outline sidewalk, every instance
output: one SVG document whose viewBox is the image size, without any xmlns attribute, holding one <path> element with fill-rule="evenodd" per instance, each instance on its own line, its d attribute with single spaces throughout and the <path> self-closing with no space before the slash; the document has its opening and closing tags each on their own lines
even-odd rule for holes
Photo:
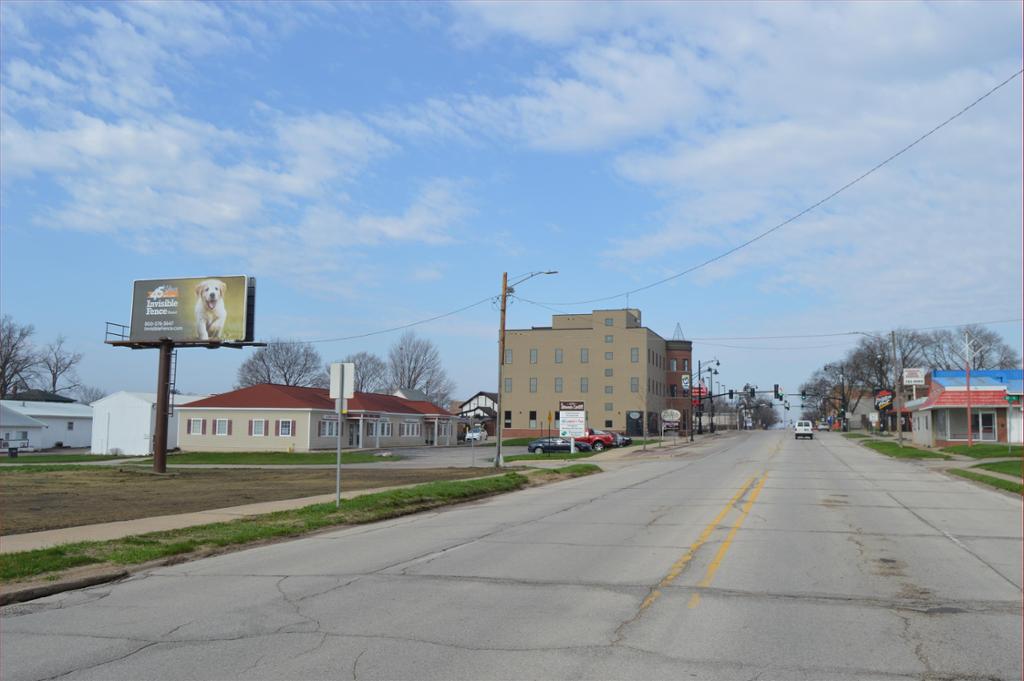
<svg viewBox="0 0 1024 681">
<path fill-rule="evenodd" d="M 56 529 L 29 533 L 0 536 L 0 554 L 47 548 L 63 544 L 85 541 L 102 541 L 151 532 L 178 529 L 212 523 L 229 521 L 244 517 L 300 508 L 309 505 L 334 501 L 335 493 L 316 496 L 265 502 L 172 515 L 168 515 Z M 373 493 L 415 486 L 411 484 L 389 487 L 342 492 L 342 498 L 347 499 Z"/>
</svg>

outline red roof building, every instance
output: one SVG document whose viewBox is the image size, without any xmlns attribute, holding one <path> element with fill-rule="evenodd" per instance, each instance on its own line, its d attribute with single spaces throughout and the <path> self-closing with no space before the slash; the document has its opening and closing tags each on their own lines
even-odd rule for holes
<svg viewBox="0 0 1024 681">
<path fill-rule="evenodd" d="M 176 408 L 181 414 L 179 421 L 179 445 L 183 451 L 309 451 L 333 449 L 337 445 L 339 416 L 327 389 L 270 384 L 259 384 L 202 399 Z M 342 445 L 347 448 L 447 445 L 455 444 L 457 417 L 442 407 L 425 401 L 410 400 L 394 395 L 357 392 L 347 403 L 347 410 L 340 421 Z"/>
</svg>

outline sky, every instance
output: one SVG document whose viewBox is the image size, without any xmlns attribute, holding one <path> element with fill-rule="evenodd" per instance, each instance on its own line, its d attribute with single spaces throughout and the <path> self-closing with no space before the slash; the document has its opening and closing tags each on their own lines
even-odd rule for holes
<svg viewBox="0 0 1024 681">
<path fill-rule="evenodd" d="M 1020 349 L 1022 294 L 1022 77 L 1017 77 L 950 124 L 831 200 L 741 250 L 667 283 L 624 295 L 718 256 L 808 208 L 898 151 L 1022 69 L 1022 11 L 1020 2 L 688 3 L 42 3 L 7 0 L 0 9 L 0 307 L 46 344 L 60 334 L 81 354 L 80 379 L 107 391 L 155 389 L 157 353 L 103 345 L 104 321 L 128 323 L 133 279 L 240 274 L 257 277 L 257 338 L 312 340 L 327 362 L 361 350 L 385 355 L 397 331 L 342 341 L 319 341 L 371 333 L 483 303 L 414 329 L 435 343 L 462 399 L 495 386 L 500 275 L 558 270 L 522 283 L 508 307 L 509 329 L 549 324 L 551 313 L 639 307 L 645 326 L 670 339 L 678 326 L 700 360 L 718 359 L 722 387 L 781 384 L 792 391 L 817 367 L 846 353 L 858 337 L 756 338 L 1002 321 L 993 327 Z M 231 390 L 238 366 L 254 350 L 181 350 L 176 384 L 183 393 Z"/>
</svg>

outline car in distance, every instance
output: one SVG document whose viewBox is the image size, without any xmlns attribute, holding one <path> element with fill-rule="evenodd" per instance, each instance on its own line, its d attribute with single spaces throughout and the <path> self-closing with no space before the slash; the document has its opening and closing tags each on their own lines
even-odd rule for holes
<svg viewBox="0 0 1024 681">
<path fill-rule="evenodd" d="M 829 427 L 827 423 L 823 421 L 818 423 L 817 428 L 818 431 L 828 431 Z"/>
<path fill-rule="evenodd" d="M 811 421 L 807 420 L 799 420 L 795 426 L 795 439 L 800 439 L 801 437 L 805 437 L 809 439 L 813 439 L 813 426 Z"/>
<path fill-rule="evenodd" d="M 549 452 L 570 451 L 570 441 L 568 438 L 556 437 L 547 437 L 531 441 L 527 446 L 528 451 L 535 454 L 543 454 Z M 587 452 L 593 449 L 587 442 L 581 442 L 577 440 L 575 444 L 576 450 L 580 452 Z"/>
<path fill-rule="evenodd" d="M 469 430 L 466 434 L 465 439 L 467 442 L 474 441 L 481 442 L 486 440 L 488 436 L 486 430 L 478 426 Z"/>
<path fill-rule="evenodd" d="M 610 434 L 615 438 L 613 443 L 615 447 L 621 447 L 628 446 L 633 444 L 633 439 L 629 436 L 621 433 L 613 432 Z"/>
</svg>

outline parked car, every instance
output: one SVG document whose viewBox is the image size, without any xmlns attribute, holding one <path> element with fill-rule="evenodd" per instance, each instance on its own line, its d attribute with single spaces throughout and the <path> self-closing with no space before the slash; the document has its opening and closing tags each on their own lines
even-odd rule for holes
<svg viewBox="0 0 1024 681">
<path fill-rule="evenodd" d="M 614 439 L 613 434 L 588 428 L 585 432 L 585 436 L 576 438 L 577 443 L 583 442 L 591 446 L 594 451 L 602 452 L 605 448 L 614 447 Z"/>
<path fill-rule="evenodd" d="M 794 429 L 795 431 L 795 439 L 800 439 L 801 437 L 805 437 L 809 439 L 814 439 L 812 421 L 806 420 L 797 421 Z"/>
<path fill-rule="evenodd" d="M 485 429 L 478 426 L 471 428 L 466 434 L 464 439 L 468 442 L 473 441 L 482 442 L 487 440 L 488 435 Z"/>
<path fill-rule="evenodd" d="M 827 431 L 829 430 L 829 426 L 826 422 L 822 421 L 817 424 L 817 430 L 820 431 Z"/>
<path fill-rule="evenodd" d="M 570 451 L 570 441 L 568 438 L 556 437 L 539 438 L 531 442 L 527 445 L 528 451 L 535 454 L 543 454 L 549 452 Z M 575 445 L 576 451 L 583 452 L 591 451 L 592 447 L 587 443 L 577 439 Z"/>
<path fill-rule="evenodd" d="M 629 446 L 633 444 L 633 439 L 629 436 L 621 433 L 613 432 L 611 434 L 614 439 L 613 443 L 615 447 L 620 447 Z"/>
</svg>

